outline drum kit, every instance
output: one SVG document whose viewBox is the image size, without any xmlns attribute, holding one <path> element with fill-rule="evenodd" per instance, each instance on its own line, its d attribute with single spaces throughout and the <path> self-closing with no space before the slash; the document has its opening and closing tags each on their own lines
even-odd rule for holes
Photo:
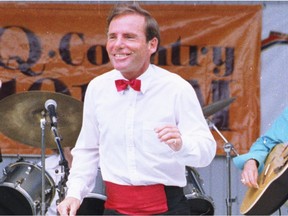
<svg viewBox="0 0 288 216">
<path fill-rule="evenodd" d="M 73 147 L 76 141 L 81 128 L 83 106 L 82 102 L 63 94 L 44 91 L 30 91 L 11 95 L 0 100 L 0 130 L 4 135 L 24 144 L 42 149 L 41 166 L 35 163 L 20 158 L 15 162 L 10 164 L 3 169 L 3 174 L 0 180 L 0 215 L 44 215 L 53 200 L 54 196 L 58 194 L 59 200 L 64 199 L 66 183 L 69 171 L 62 147 Z M 187 184 L 184 189 L 184 193 L 189 202 L 191 210 L 191 215 L 213 215 L 215 207 L 212 198 L 206 195 L 203 189 L 203 181 L 197 171 L 193 168 L 187 166 L 186 171 Z M 77 213 L 79 215 L 99 215 L 103 214 L 106 197 L 105 190 L 101 174 L 101 170 L 99 169 L 94 190 L 85 197 Z M 54 149 L 58 149 L 62 159 L 58 163 L 64 167 L 65 174 L 59 182 L 55 182 L 45 169 L 45 148 Z M 231 100 L 220 103 L 216 103 L 203 108 L 203 112 L 205 117 L 214 113 L 231 103 Z M 56 115 L 52 111 L 50 106 L 49 110 L 46 106 L 48 100 L 56 101 L 60 104 L 52 104 L 57 110 L 57 123 L 55 120 Z M 50 127 L 44 127 L 47 123 Z"/>
<path fill-rule="evenodd" d="M 20 158 L 15 162 L 9 165 L 3 169 L 3 176 L 0 180 L 0 214 L 6 214 L 21 215 L 25 214 L 32 215 L 44 214 L 50 205 L 57 191 L 59 200 L 64 197 L 65 185 L 69 173 L 69 169 L 63 151 L 62 147 L 73 147 L 75 143 L 81 128 L 83 106 L 82 102 L 63 94 L 44 91 L 30 91 L 11 95 L 0 100 L 0 129 L 3 134 L 12 139 L 21 143 L 37 148 L 41 148 L 41 165 L 27 161 Z M 57 149 L 61 157 L 59 163 L 65 170 L 63 177 L 57 184 L 50 175 L 45 170 L 45 156 L 46 148 L 53 149 Z M 57 117 L 55 110 L 57 106 Z M 58 107 L 55 101 L 59 102 Z M 56 126 L 55 117 L 57 121 Z M 58 131 L 61 136 L 58 135 Z"/>
</svg>

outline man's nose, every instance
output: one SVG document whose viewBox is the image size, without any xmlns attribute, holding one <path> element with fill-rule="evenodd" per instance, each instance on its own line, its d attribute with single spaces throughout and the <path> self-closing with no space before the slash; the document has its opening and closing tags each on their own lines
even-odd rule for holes
<svg viewBox="0 0 288 216">
<path fill-rule="evenodd" d="M 123 38 L 119 37 L 115 40 L 115 41 L 114 45 L 121 48 L 124 47 L 125 44 Z"/>
</svg>

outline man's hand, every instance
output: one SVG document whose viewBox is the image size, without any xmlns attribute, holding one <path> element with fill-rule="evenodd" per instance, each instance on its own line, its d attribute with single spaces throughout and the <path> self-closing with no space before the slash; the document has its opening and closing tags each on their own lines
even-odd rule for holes
<svg viewBox="0 0 288 216">
<path fill-rule="evenodd" d="M 80 207 L 80 200 L 77 199 L 72 197 L 67 197 L 57 206 L 57 210 L 60 215 L 63 216 L 75 216 L 79 207 Z"/>
<path fill-rule="evenodd" d="M 179 151 L 181 149 L 182 145 L 181 133 L 177 127 L 173 125 L 164 125 L 164 126 L 156 128 L 155 131 L 158 135 L 158 137 L 162 143 L 163 142 L 166 143 L 171 149 L 175 151 Z"/>
</svg>

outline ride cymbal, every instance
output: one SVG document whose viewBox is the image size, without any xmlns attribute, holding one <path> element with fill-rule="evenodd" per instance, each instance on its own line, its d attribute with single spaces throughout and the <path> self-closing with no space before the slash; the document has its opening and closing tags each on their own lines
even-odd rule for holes
<svg viewBox="0 0 288 216">
<path fill-rule="evenodd" d="M 58 135 L 61 139 L 60 143 L 62 147 L 74 147 L 81 128 L 82 120 L 83 103 L 73 97 L 58 93 L 43 91 L 29 91 L 11 95 L 0 100 L 0 132 L 12 139 L 27 145 L 41 148 L 42 132 L 40 119 L 46 119 L 45 130 L 45 144 L 47 148 L 57 149 L 57 145 L 55 142 L 55 137 L 51 129 L 51 124 L 48 112 L 45 108 L 45 102 L 50 99 L 54 99 L 57 104 L 56 112 L 57 116 L 57 129 Z"/>
</svg>

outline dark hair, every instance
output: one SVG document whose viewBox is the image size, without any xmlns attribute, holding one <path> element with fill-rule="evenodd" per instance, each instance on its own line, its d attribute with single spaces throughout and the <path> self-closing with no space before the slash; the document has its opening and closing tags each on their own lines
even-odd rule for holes
<svg viewBox="0 0 288 216">
<path fill-rule="evenodd" d="M 140 7 L 140 5 L 136 3 L 132 3 L 134 4 L 117 4 L 112 10 L 107 18 L 107 31 L 112 20 L 116 17 L 120 15 L 127 14 L 138 14 L 145 17 L 146 25 L 146 40 L 147 42 L 154 38 L 155 36 L 158 40 L 158 44 L 156 52 L 159 48 L 160 42 L 160 33 L 159 26 L 157 22 L 152 16 L 149 12 Z"/>
</svg>

